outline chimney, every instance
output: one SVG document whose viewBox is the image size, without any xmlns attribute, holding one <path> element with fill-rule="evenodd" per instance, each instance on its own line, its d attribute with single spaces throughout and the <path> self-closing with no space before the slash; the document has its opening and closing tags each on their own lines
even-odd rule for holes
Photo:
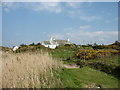
<svg viewBox="0 0 120 90">
<path fill-rule="evenodd" d="M 68 37 L 67 39 L 68 43 L 70 40 Z"/>
<path fill-rule="evenodd" d="M 54 38 L 50 37 L 50 41 L 54 40 L 52 39 Z"/>
</svg>

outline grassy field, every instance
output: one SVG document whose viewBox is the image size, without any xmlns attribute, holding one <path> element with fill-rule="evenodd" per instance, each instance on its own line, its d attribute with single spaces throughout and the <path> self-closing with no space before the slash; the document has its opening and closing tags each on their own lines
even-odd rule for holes
<svg viewBox="0 0 120 90">
<path fill-rule="evenodd" d="M 65 49 L 56 49 L 54 50 L 53 50 L 49 53 L 51 53 L 53 57 L 60 59 L 65 60 L 73 55 L 75 51 L 71 50 L 67 49 L 69 50 Z"/>
<path fill-rule="evenodd" d="M 68 88 L 96 88 L 98 86 L 100 86 L 104 88 L 118 88 L 118 84 L 120 81 L 120 79 L 118 83 L 118 78 L 115 77 L 111 75 L 94 69 L 88 67 L 84 67 L 80 69 L 64 69 L 61 75 L 62 81 L 64 86 Z M 53 52 L 55 53 L 52 53 L 53 57 L 59 58 L 64 61 L 62 62 L 65 64 L 73 65 L 78 64 L 76 63 L 80 61 L 79 59 L 72 58 L 73 54 L 74 56 L 75 51 L 71 50 L 67 49 L 69 50 L 63 50 L 57 49 Z M 98 62 L 105 63 L 107 65 L 114 65 L 119 66 L 119 64 L 120 60 L 118 55 L 114 55 L 109 57 L 99 59 L 83 60 L 82 61 L 84 61 L 86 63 L 94 63 Z"/>
<path fill-rule="evenodd" d="M 33 87 L 40 88 L 48 88 L 53 87 L 51 88 L 60 87 L 61 83 L 59 76 L 59 71 L 60 69 L 62 64 L 56 60 L 51 57 L 48 53 L 44 52 L 38 52 L 20 53 L 8 53 L 2 52 L 2 83 L 2 87 L 5 88 L 35 88 Z"/>
<path fill-rule="evenodd" d="M 76 51 L 81 50 L 83 50 L 83 48 L 79 48 L 63 47 L 59 47 L 55 49 L 43 48 L 39 48 L 35 46 L 27 46 L 19 49 L 16 53 L 8 52 L 10 50 L 6 49 L 7 53 L 3 53 L 2 57 L 3 61 L 3 67 L 2 65 L 3 74 L 2 81 L 3 85 L 1 86 L 6 87 L 23 87 L 49 88 L 95 88 L 99 87 L 106 88 L 118 88 L 118 81 L 120 82 L 119 78 L 117 77 L 111 76 L 113 75 L 109 73 L 105 73 L 105 72 L 95 68 L 93 69 L 94 66 L 90 68 L 90 66 L 86 64 L 88 63 L 92 63 L 101 62 L 106 64 L 104 65 L 107 65 L 111 67 L 112 65 L 119 66 L 120 61 L 120 57 L 117 56 L 119 55 L 115 55 L 104 58 L 97 58 L 86 60 L 81 59 L 77 58 L 74 57 Z M 72 69 L 63 67 L 62 63 L 66 65 L 67 64 L 75 66 L 78 62 L 82 62 L 83 60 L 84 64 L 82 68 L 76 68 Z M 41 50 L 44 51 L 46 52 L 44 53 L 43 51 L 41 54 Z M 85 48 L 90 50 L 92 49 L 90 48 Z M 102 70 L 107 68 L 104 67 Z"/>
<path fill-rule="evenodd" d="M 88 67 L 84 67 L 80 69 L 75 68 L 77 69 L 65 69 L 67 68 L 63 69 L 63 70 L 61 74 L 62 81 L 66 89 L 67 88 L 97 88 L 99 86 L 103 88 L 118 88 L 118 79 L 117 79 L 114 77 L 105 73 L 98 71 L 95 70 Z"/>
<path fill-rule="evenodd" d="M 67 64 L 75 64 L 80 61 L 80 60 L 73 57 L 75 52 L 74 50 L 68 49 L 58 49 L 60 48 L 53 50 L 49 53 L 53 56 L 53 57 L 61 60 L 65 62 L 62 63 Z M 104 58 L 99 59 L 101 58 L 96 59 L 98 58 L 88 60 L 84 60 L 86 63 L 91 62 L 101 62 L 112 65 L 119 65 L 120 61 L 120 59 L 119 55 L 115 55 L 111 56 Z M 81 61 L 83 61 L 82 59 Z"/>
</svg>

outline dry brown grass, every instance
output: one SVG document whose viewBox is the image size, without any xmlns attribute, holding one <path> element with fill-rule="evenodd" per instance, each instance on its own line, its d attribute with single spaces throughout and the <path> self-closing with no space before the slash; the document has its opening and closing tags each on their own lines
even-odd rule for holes
<svg viewBox="0 0 120 90">
<path fill-rule="evenodd" d="M 28 53 L 16 53 L 18 54 L 12 53 L 3 53 L 2 56 L 2 87 L 5 88 L 25 88 L 44 87 L 42 88 L 60 87 L 61 82 L 59 78 L 59 75 L 58 70 L 59 70 L 61 66 L 60 61 L 58 64 L 58 61 L 53 59 L 48 53 L 40 52 L 33 52 L 35 53 L 30 52 Z"/>
<path fill-rule="evenodd" d="M 0 90 L 2 87 L 2 52 L 0 52 Z"/>
</svg>

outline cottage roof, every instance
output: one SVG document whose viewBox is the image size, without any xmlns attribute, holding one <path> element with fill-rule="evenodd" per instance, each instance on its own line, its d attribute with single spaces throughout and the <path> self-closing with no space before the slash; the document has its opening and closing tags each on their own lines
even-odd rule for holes
<svg viewBox="0 0 120 90">
<path fill-rule="evenodd" d="M 69 41 L 65 40 L 53 40 L 53 41 L 58 43 L 59 44 L 64 44 Z"/>
<path fill-rule="evenodd" d="M 44 41 L 43 40 L 44 44 L 49 45 L 51 45 L 50 41 Z"/>
</svg>

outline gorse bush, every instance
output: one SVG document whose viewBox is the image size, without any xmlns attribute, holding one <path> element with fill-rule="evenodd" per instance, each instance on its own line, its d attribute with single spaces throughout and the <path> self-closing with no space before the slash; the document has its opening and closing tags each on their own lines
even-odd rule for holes
<svg viewBox="0 0 120 90">
<path fill-rule="evenodd" d="M 117 50 L 108 50 L 110 49 L 104 50 L 94 50 L 90 49 L 92 50 L 77 50 L 79 51 L 75 52 L 74 57 L 80 59 L 85 59 L 85 60 L 99 58 L 103 58 L 113 55 L 117 54 L 120 52 Z"/>
<path fill-rule="evenodd" d="M 35 46 L 34 44 L 29 44 L 31 45 L 24 45 L 23 47 L 23 45 L 19 47 L 19 49 L 15 51 L 16 53 L 25 52 L 31 52 L 32 50 L 32 52 L 44 50 L 46 51 L 51 50 L 50 48 L 46 48 L 46 47 L 40 44 L 39 44 Z"/>
<path fill-rule="evenodd" d="M 59 61 L 59 63 L 55 60 L 47 53 L 45 53 L 41 51 L 42 52 L 37 52 L 31 53 L 33 52 L 25 53 L 3 53 L 2 58 L 3 62 L 2 67 L 2 87 L 5 88 L 42 88 L 51 88 L 60 87 L 61 83 L 60 79 L 59 78 L 59 69 L 61 68 L 61 64 Z"/>
<path fill-rule="evenodd" d="M 90 63 L 86 63 L 85 66 L 89 66 L 90 67 L 98 70 L 104 72 L 108 74 L 110 74 L 119 78 L 120 80 L 120 71 L 119 73 L 120 69 L 120 65 L 112 65 L 101 62 L 92 62 Z"/>
</svg>

